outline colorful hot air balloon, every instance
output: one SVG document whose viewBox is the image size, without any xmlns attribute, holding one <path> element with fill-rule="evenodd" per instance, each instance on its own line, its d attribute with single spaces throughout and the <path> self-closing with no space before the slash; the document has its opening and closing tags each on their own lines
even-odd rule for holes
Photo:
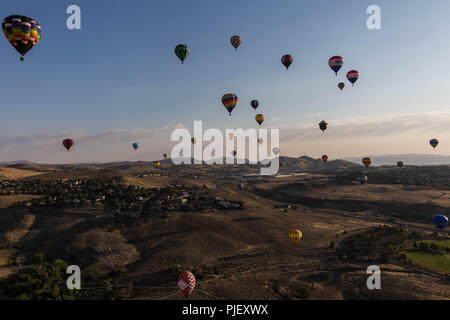
<svg viewBox="0 0 450 320">
<path fill-rule="evenodd" d="M 25 16 L 15 15 L 11 15 L 4 19 L 2 23 L 2 27 L 4 35 L 11 44 L 21 55 L 20 61 L 24 61 L 24 57 L 26 53 L 36 45 L 37 45 L 40 40 L 41 34 L 41 27 L 36 21 L 31 18 Z"/>
<path fill-rule="evenodd" d="M 238 190 L 242 191 L 241 190 L 243 189 L 243 185 L 242 184 L 238 184 L 237 186 Z"/>
<path fill-rule="evenodd" d="M 255 117 L 256 122 L 259 124 L 260 127 L 261 125 L 264 121 L 265 119 L 263 114 L 257 114 Z"/>
<path fill-rule="evenodd" d="M 401 168 L 403 167 L 404 163 L 402 161 L 398 161 L 397 164 L 398 167 Z"/>
<path fill-rule="evenodd" d="M 319 123 L 319 127 L 323 132 L 327 129 L 328 123 L 323 120 Z"/>
<path fill-rule="evenodd" d="M 439 143 L 437 139 L 431 139 L 429 143 L 430 143 L 430 144 L 433 148 L 434 150 L 438 144 Z"/>
<path fill-rule="evenodd" d="M 294 229 L 289 232 L 289 237 L 293 243 L 298 243 L 302 237 L 302 233 L 301 231 L 297 229 Z"/>
<path fill-rule="evenodd" d="M 69 151 L 71 147 L 72 147 L 74 143 L 72 139 L 67 139 L 63 140 L 63 145 L 67 150 L 68 151 Z"/>
<path fill-rule="evenodd" d="M 257 100 L 252 100 L 251 103 L 250 103 L 254 110 L 256 110 L 259 105 L 259 101 Z"/>
<path fill-rule="evenodd" d="M 184 44 L 180 44 L 175 47 L 175 53 L 180 60 L 183 65 L 185 59 L 187 58 L 190 53 L 190 49 Z"/>
<path fill-rule="evenodd" d="M 328 156 L 326 155 L 324 155 L 321 157 L 323 162 L 326 162 L 328 160 Z"/>
<path fill-rule="evenodd" d="M 359 72 L 356 70 L 352 70 L 347 73 L 347 78 L 352 84 L 354 87 L 354 83 L 358 80 L 359 76 Z"/>
<path fill-rule="evenodd" d="M 239 46 L 240 46 L 242 42 L 242 38 L 239 35 L 235 35 L 231 37 L 230 42 L 235 49 L 236 51 Z"/>
<path fill-rule="evenodd" d="M 291 65 L 293 61 L 293 57 L 292 56 L 288 54 L 289 55 L 284 55 L 281 59 L 282 64 L 286 67 L 287 71 L 290 65 Z"/>
<path fill-rule="evenodd" d="M 191 143 L 194 144 L 196 143 L 196 138 L 191 138 Z"/>
<path fill-rule="evenodd" d="M 183 271 L 178 278 L 178 286 L 180 290 L 185 296 L 186 298 L 191 294 L 194 289 L 196 281 L 194 275 L 189 271 Z"/>
<path fill-rule="evenodd" d="M 160 162 L 159 161 L 155 161 L 154 164 L 155 168 L 159 168 L 160 164 Z"/>
<path fill-rule="evenodd" d="M 139 144 L 136 142 L 135 141 L 132 145 L 132 146 L 136 151 L 139 147 Z"/>
<path fill-rule="evenodd" d="M 367 176 L 363 175 L 361 175 L 361 177 L 360 175 L 358 179 L 360 183 L 361 185 L 362 183 L 362 185 L 366 183 L 368 179 Z"/>
<path fill-rule="evenodd" d="M 231 113 L 237 104 L 238 102 L 238 98 L 235 94 L 229 93 L 222 96 L 222 102 L 225 107 L 228 111 L 230 116 L 231 116 Z"/>
<path fill-rule="evenodd" d="M 448 224 L 448 218 L 444 215 L 436 215 L 432 217 L 432 220 L 434 224 L 438 229 L 443 230 Z"/>
<path fill-rule="evenodd" d="M 342 91 L 345 86 L 346 85 L 342 82 L 341 81 L 338 85 L 338 88 Z"/>
<path fill-rule="evenodd" d="M 165 153 L 163 155 L 164 159 L 167 159 L 168 155 L 169 154 Z"/>
<path fill-rule="evenodd" d="M 344 59 L 340 56 L 334 56 L 330 58 L 328 63 L 330 67 L 336 74 L 336 77 L 338 72 L 341 69 L 344 63 Z"/>
<path fill-rule="evenodd" d="M 367 157 L 366 157 L 362 159 L 362 163 L 366 166 L 367 169 L 371 164 L 372 162 L 371 158 Z"/>
</svg>

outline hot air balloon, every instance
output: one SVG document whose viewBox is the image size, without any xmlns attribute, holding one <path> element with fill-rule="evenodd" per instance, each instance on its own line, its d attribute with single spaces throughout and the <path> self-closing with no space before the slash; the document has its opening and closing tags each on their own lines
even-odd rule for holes
<svg viewBox="0 0 450 320">
<path fill-rule="evenodd" d="M 20 60 L 24 62 L 24 57 L 26 53 L 36 45 L 37 45 L 40 40 L 41 34 L 41 27 L 36 21 L 31 18 L 25 16 L 15 15 L 11 15 L 4 19 L 2 23 L 2 27 L 4 35 L 11 44 L 21 55 Z"/>
<path fill-rule="evenodd" d="M 236 51 L 239 46 L 240 46 L 242 42 L 242 38 L 239 35 L 235 35 L 231 37 L 230 42 L 235 49 Z"/>
<path fill-rule="evenodd" d="M 261 144 L 265 141 L 261 138 L 258 138 L 257 141 L 260 145 Z"/>
<path fill-rule="evenodd" d="M 441 230 L 445 228 L 448 224 L 448 218 L 444 215 L 436 215 L 432 217 L 432 220 L 434 224 L 437 228 Z"/>
<path fill-rule="evenodd" d="M 139 144 L 136 142 L 135 141 L 132 145 L 132 146 L 136 151 L 139 147 Z"/>
<path fill-rule="evenodd" d="M 272 148 L 272 152 L 276 155 L 278 155 L 280 151 L 281 150 L 277 147 L 273 147 L 275 148 Z"/>
<path fill-rule="evenodd" d="M 281 59 L 282 64 L 286 67 L 287 71 L 290 65 L 291 65 L 293 61 L 293 57 L 292 56 L 288 54 L 289 55 L 284 55 Z"/>
<path fill-rule="evenodd" d="M 69 151 L 71 147 L 72 147 L 74 143 L 72 139 L 67 139 L 63 140 L 63 145 L 67 150 L 68 151 Z"/>
<path fill-rule="evenodd" d="M 180 59 L 182 64 L 183 64 L 184 61 L 188 56 L 190 52 L 190 49 L 184 44 L 180 44 L 175 47 L 175 53 L 179 59 Z"/>
<path fill-rule="evenodd" d="M 159 168 L 160 164 L 160 162 L 159 161 L 155 161 L 154 164 L 155 168 Z"/>
<path fill-rule="evenodd" d="M 234 139 L 234 135 L 235 134 L 231 133 L 230 132 L 229 137 L 232 141 Z"/>
<path fill-rule="evenodd" d="M 194 176 L 194 179 L 197 180 L 199 178 L 196 176 Z"/>
<path fill-rule="evenodd" d="M 358 80 L 359 76 L 359 72 L 356 70 L 352 70 L 347 73 L 347 78 L 352 84 L 354 87 L 354 83 Z"/>
<path fill-rule="evenodd" d="M 431 139 L 429 143 L 430 143 L 430 144 L 433 148 L 434 150 L 438 144 L 439 143 L 437 139 Z"/>
<path fill-rule="evenodd" d="M 183 271 L 178 278 L 178 286 L 180 290 L 185 296 L 186 298 L 191 294 L 194 289 L 196 281 L 194 275 L 189 271 Z"/>
<path fill-rule="evenodd" d="M 254 109 L 255 111 L 259 105 L 259 101 L 257 100 L 252 100 L 251 103 L 251 105 Z"/>
<path fill-rule="evenodd" d="M 243 189 L 243 185 L 242 184 L 238 184 L 237 186 L 238 190 L 242 191 L 241 190 Z"/>
<path fill-rule="evenodd" d="M 196 138 L 191 138 L 191 143 L 194 144 L 196 143 Z"/>
<path fill-rule="evenodd" d="M 229 93 L 222 96 L 222 102 L 225 107 L 228 111 L 230 116 L 231 116 L 231 113 L 237 104 L 238 102 L 238 98 L 235 94 Z"/>
<path fill-rule="evenodd" d="M 301 231 L 297 229 L 294 229 L 289 232 L 289 237 L 293 243 L 298 243 L 302 237 L 302 233 Z"/>
<path fill-rule="evenodd" d="M 322 157 L 321 157 L 323 162 L 326 162 L 328 160 L 328 156 L 326 155 L 322 155 Z"/>
<path fill-rule="evenodd" d="M 168 155 L 169 154 L 165 153 L 163 155 L 164 159 L 167 159 Z"/>
<path fill-rule="evenodd" d="M 361 185 L 362 183 L 362 185 L 366 183 L 368 179 L 367 176 L 363 175 L 361 175 L 361 177 L 360 175 L 358 179 L 360 183 Z"/>
<path fill-rule="evenodd" d="M 338 88 L 342 91 L 345 86 L 346 85 L 342 82 L 341 81 L 338 85 Z"/>
<path fill-rule="evenodd" d="M 402 161 L 398 161 L 397 164 L 398 167 L 401 168 L 402 168 L 404 164 L 403 163 Z"/>
<path fill-rule="evenodd" d="M 237 155 L 237 151 L 234 150 L 231 152 L 233 156 L 236 156 Z"/>
<path fill-rule="evenodd" d="M 319 123 L 319 127 L 323 132 L 327 129 L 328 123 L 323 120 Z"/>
<path fill-rule="evenodd" d="M 366 157 L 362 159 L 362 163 L 366 166 L 367 169 L 371 164 L 372 162 L 371 158 L 367 157 Z"/>
<path fill-rule="evenodd" d="M 334 56 L 330 58 L 328 63 L 329 63 L 330 68 L 336 73 L 336 77 L 338 72 L 341 68 L 343 66 L 344 60 L 341 56 Z"/>
<path fill-rule="evenodd" d="M 256 122 L 259 124 L 260 127 L 261 125 L 264 121 L 264 119 L 265 119 L 263 114 L 257 114 L 255 117 Z"/>
</svg>

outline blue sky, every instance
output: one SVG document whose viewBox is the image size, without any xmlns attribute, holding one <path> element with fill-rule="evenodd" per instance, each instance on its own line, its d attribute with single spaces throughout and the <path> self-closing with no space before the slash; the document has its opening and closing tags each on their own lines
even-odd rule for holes
<svg viewBox="0 0 450 320">
<path fill-rule="evenodd" d="M 19 55 L 5 39 L 0 41 L 1 89 L 0 161 L 23 159 L 45 162 L 73 162 L 157 159 L 170 148 L 170 132 L 174 126 L 192 127 L 194 120 L 203 120 L 205 128 L 256 128 L 255 113 L 249 104 L 254 97 L 260 101 L 259 111 L 266 116 L 265 127 L 281 128 L 281 154 L 296 156 L 306 154 L 317 157 L 326 152 L 332 157 L 402 153 L 432 153 L 427 141 L 436 136 L 441 142 L 439 153 L 450 154 L 448 121 L 450 94 L 450 65 L 447 60 L 450 47 L 448 40 L 450 1 L 436 0 L 431 5 L 424 1 L 351 1 L 251 0 L 135 1 L 131 0 L 85 1 L 22 1 L 1 1 L 0 13 L 5 17 L 11 14 L 22 14 L 36 19 L 42 27 L 41 42 L 27 54 L 24 62 L 19 62 Z M 66 8 L 73 3 L 81 7 L 82 30 L 68 30 Z M 368 30 L 366 9 L 372 3 L 381 7 L 381 30 Z M 221 104 L 221 96 L 229 91 L 238 94 L 239 102 L 231 118 Z M 337 78 L 328 66 L 328 58 L 334 55 L 342 55 L 346 61 Z M 173 51 L 179 42 L 190 46 L 191 54 L 182 66 Z M 353 89 L 344 76 L 349 69 L 360 70 L 360 78 Z M 76 146 L 69 154 L 64 153 L 59 140 L 74 136 Z M 228 41 L 233 34 L 242 35 L 243 43 L 236 53 Z M 288 53 L 294 55 L 294 61 L 288 72 L 281 64 L 280 57 Z M 325 138 L 316 126 L 322 118 L 331 124 Z M 141 142 L 139 153 L 130 151 L 133 140 Z M 347 84 L 341 93 L 336 86 L 341 80 Z"/>
</svg>

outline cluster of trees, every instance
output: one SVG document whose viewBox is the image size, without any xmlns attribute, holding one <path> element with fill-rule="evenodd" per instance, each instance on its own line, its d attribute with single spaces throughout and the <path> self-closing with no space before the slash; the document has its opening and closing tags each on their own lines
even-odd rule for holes
<svg viewBox="0 0 450 320">
<path fill-rule="evenodd" d="M 19 300 L 74 300 L 77 294 L 77 290 L 69 290 L 66 283 L 67 277 L 66 271 L 69 264 L 61 259 L 57 259 L 51 262 L 46 262 L 43 253 L 34 256 L 32 265 L 19 273 L 11 275 L 10 277 L 1 280 L 0 287 L 8 294 L 15 297 Z"/>
<path fill-rule="evenodd" d="M 444 245 L 440 246 L 437 244 L 433 242 L 429 243 L 423 242 L 416 243 L 418 242 L 414 242 L 413 245 L 414 248 L 423 251 L 435 251 L 450 252 L 450 248 L 449 247 Z"/>
</svg>

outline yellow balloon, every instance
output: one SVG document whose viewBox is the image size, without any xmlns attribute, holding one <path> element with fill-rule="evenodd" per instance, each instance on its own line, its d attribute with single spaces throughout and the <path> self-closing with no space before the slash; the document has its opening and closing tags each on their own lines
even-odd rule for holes
<svg viewBox="0 0 450 320">
<path fill-rule="evenodd" d="M 159 161 L 155 161 L 154 164 L 154 165 L 157 169 L 160 165 L 160 162 Z"/>
<path fill-rule="evenodd" d="M 302 233 L 301 231 L 297 229 L 292 229 L 289 234 L 289 238 L 295 243 L 298 243 L 302 237 Z"/>
<path fill-rule="evenodd" d="M 255 116 L 256 123 L 257 122 L 260 126 L 264 121 L 265 119 L 263 114 L 259 114 Z"/>
</svg>

